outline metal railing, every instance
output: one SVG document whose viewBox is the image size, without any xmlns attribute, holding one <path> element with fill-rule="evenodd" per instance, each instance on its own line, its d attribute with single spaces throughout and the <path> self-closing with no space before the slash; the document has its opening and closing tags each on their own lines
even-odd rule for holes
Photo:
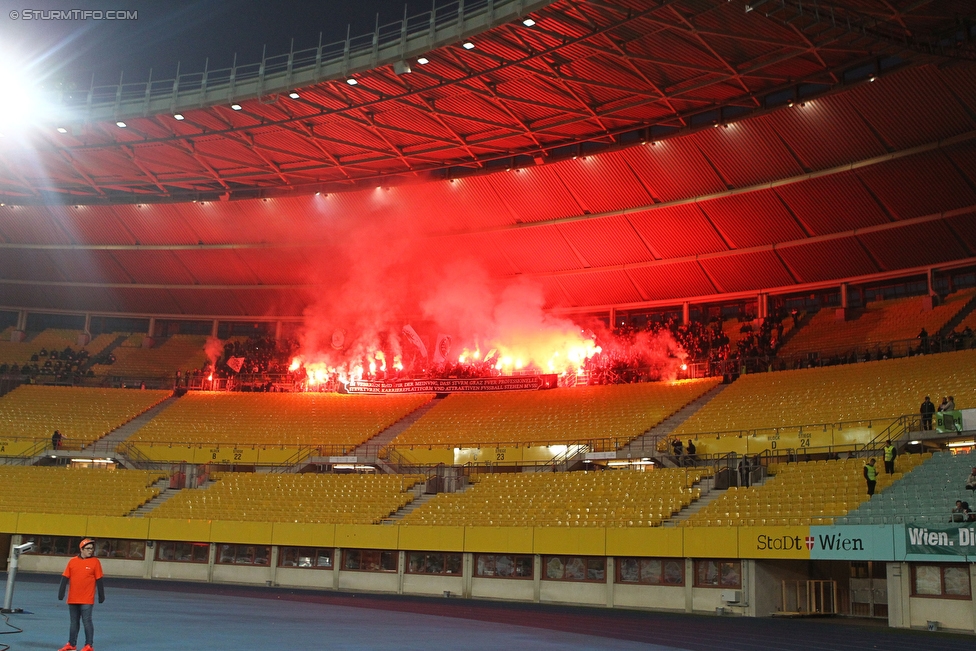
<svg viewBox="0 0 976 651">
<path fill-rule="evenodd" d="M 328 43 L 319 42 L 316 47 L 297 50 L 274 56 L 263 54 L 260 62 L 238 65 L 236 61 L 228 68 L 210 69 L 207 65 L 202 72 L 181 73 L 178 65 L 175 78 L 160 80 L 150 78 L 147 82 L 125 83 L 121 74 L 118 84 L 94 86 L 94 77 L 88 90 L 74 91 L 58 90 L 48 101 L 72 114 L 73 119 L 89 119 L 98 108 L 115 117 L 152 114 L 156 108 L 173 110 L 199 107 L 214 102 L 265 96 L 328 79 L 345 77 L 353 73 L 413 57 L 458 40 L 464 36 L 543 8 L 553 0 L 455 0 L 440 5 L 434 0 L 431 10 L 411 16 L 406 15 L 406 5 L 403 19 L 380 25 L 378 14 L 375 29 L 370 33 L 352 37 L 348 29 L 346 39 Z"/>
</svg>

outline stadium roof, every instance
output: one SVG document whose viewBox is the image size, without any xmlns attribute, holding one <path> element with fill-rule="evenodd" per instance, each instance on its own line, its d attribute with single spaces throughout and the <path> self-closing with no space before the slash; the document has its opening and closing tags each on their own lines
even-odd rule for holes
<svg viewBox="0 0 976 651">
<path fill-rule="evenodd" d="M 540 278 L 549 308 L 585 310 L 752 294 L 974 262 L 976 236 L 976 66 L 955 33 L 955 12 L 973 11 L 968 2 L 859 2 L 838 6 L 757 2 L 749 13 L 741 2 L 710 1 L 555 2 L 532 13 L 533 27 L 512 20 L 470 37 L 473 50 L 456 43 L 435 49 L 407 75 L 385 65 L 354 74 L 360 84 L 332 78 L 297 88 L 298 100 L 279 94 L 240 101 L 240 112 L 224 104 L 183 110 L 179 122 L 170 113 L 83 124 L 68 134 L 45 133 L 28 148 L 5 139 L 0 150 L 0 289 L 0 306 L 122 313 L 242 316 L 299 315 L 318 287 L 331 281 L 320 266 L 336 243 L 328 221 L 341 213 L 366 220 L 394 211 L 421 233 L 432 256 L 448 250 L 474 251 L 494 275 Z"/>
</svg>

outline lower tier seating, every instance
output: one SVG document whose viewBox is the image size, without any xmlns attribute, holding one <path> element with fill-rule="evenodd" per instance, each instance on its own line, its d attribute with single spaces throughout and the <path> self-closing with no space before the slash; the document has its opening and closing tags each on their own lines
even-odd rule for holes
<svg viewBox="0 0 976 651">
<path fill-rule="evenodd" d="M 869 498 L 863 473 L 864 459 L 849 459 L 836 461 L 814 461 L 785 464 L 770 464 L 769 469 L 771 476 L 763 485 L 745 488 L 734 487 L 683 522 L 682 526 L 799 526 L 832 524 L 835 517 L 843 516 Z M 904 455 L 897 458 L 893 476 L 884 474 L 882 461 L 877 461 L 878 474 L 876 492 L 884 492 L 905 474 L 912 471 L 921 461 L 921 457 Z"/>
<path fill-rule="evenodd" d="M 425 478 L 421 475 L 356 475 L 221 473 L 211 476 L 216 482 L 206 488 L 184 490 L 148 513 L 149 517 L 187 519 L 277 522 L 360 524 L 377 524 L 414 499 L 411 489 Z"/>
<path fill-rule="evenodd" d="M 947 523 L 951 518 L 951 512 L 957 500 L 967 501 L 972 508 L 976 503 L 973 498 L 973 493 L 964 488 L 972 467 L 976 466 L 976 453 L 962 454 L 952 454 L 948 452 L 936 452 L 928 461 L 882 494 L 878 494 L 849 513 L 846 517 L 838 518 L 836 524 L 938 523 Z"/>
<path fill-rule="evenodd" d="M 125 516 L 160 493 L 152 484 L 167 475 L 152 471 L 14 466 L 0 466 L 0 511 L 80 515 Z"/>
<path fill-rule="evenodd" d="M 463 492 L 442 494 L 405 516 L 401 523 L 419 525 L 550 526 L 637 527 L 658 526 L 700 496 L 700 489 L 695 486 L 711 469 L 663 469 L 647 472 L 625 471 L 597 472 L 489 474 Z"/>
</svg>

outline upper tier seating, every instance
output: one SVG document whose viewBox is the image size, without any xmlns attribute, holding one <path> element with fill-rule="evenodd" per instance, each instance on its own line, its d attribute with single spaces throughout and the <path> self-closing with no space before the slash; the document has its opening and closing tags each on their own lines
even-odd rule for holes
<svg viewBox="0 0 976 651">
<path fill-rule="evenodd" d="M 837 461 L 813 461 L 785 464 L 770 464 L 768 471 L 773 475 L 763 485 L 746 488 L 732 488 L 681 524 L 685 526 L 787 526 L 830 525 L 835 517 L 844 515 L 868 498 L 866 484 L 863 474 L 864 459 L 848 459 Z M 917 455 L 896 457 L 895 475 L 884 475 L 882 460 L 877 461 L 878 474 L 876 493 L 886 491 L 906 473 L 910 472 L 922 461 Z"/>
<path fill-rule="evenodd" d="M 915 339 L 923 327 L 933 336 L 971 300 L 976 290 L 969 289 L 950 294 L 938 305 L 928 312 L 922 309 L 923 297 L 913 297 L 868 303 L 865 308 L 849 310 L 850 318 L 846 321 L 836 321 L 834 309 L 824 308 L 814 315 L 806 326 L 798 330 L 778 354 L 784 356 L 813 351 L 836 352 L 850 351 L 856 347 L 871 344 L 885 344 L 893 341 Z"/>
<path fill-rule="evenodd" d="M 175 377 L 176 372 L 202 368 L 208 359 L 203 348 L 208 337 L 193 335 L 174 335 L 163 341 L 153 348 L 141 348 L 145 335 L 133 335 L 125 342 L 113 351 L 116 357 L 115 363 L 110 365 L 98 365 L 94 367 L 96 374 L 101 375 L 139 377 Z"/>
<path fill-rule="evenodd" d="M 160 493 L 152 486 L 155 482 L 165 477 L 164 473 L 149 471 L 20 466 L 0 465 L 0 511 L 82 515 L 125 516 Z"/>
<path fill-rule="evenodd" d="M 947 452 L 923 455 L 930 459 L 890 489 L 866 502 L 843 518 L 837 519 L 836 524 L 855 524 L 920 523 L 947 523 L 956 500 L 968 501 L 973 507 L 973 494 L 964 488 L 972 467 L 976 465 L 976 453 L 954 455 Z"/>
<path fill-rule="evenodd" d="M 184 490 L 148 513 L 148 517 L 188 519 L 276 522 L 359 524 L 378 524 L 415 498 L 409 490 L 425 479 L 422 475 L 356 475 L 221 473 L 211 476 L 218 481 L 208 488 Z"/>
<path fill-rule="evenodd" d="M 623 471 L 594 472 L 490 474 L 462 493 L 443 493 L 404 517 L 402 524 L 464 526 L 560 526 L 631 527 L 658 526 L 700 496 L 700 489 L 693 486 L 711 469 L 662 469 L 647 472 Z"/>
<path fill-rule="evenodd" d="M 954 395 L 957 409 L 976 407 L 976 351 L 964 351 L 839 366 L 816 368 L 742 376 L 676 429 L 675 435 L 680 436 L 697 433 L 733 431 L 859 420 L 894 418 L 903 414 L 917 414 L 924 395 Z"/>
<path fill-rule="evenodd" d="M 344 446 L 352 448 L 377 434 L 430 400 L 431 394 L 380 396 L 359 396 L 323 393 L 250 393 L 190 392 L 139 430 L 130 440 L 136 442 L 223 444 L 270 444 L 286 446 Z"/>
<path fill-rule="evenodd" d="M 615 438 L 617 447 L 640 435 L 718 384 L 718 377 L 702 380 L 584 387 L 569 389 L 469 394 L 453 394 L 444 399 L 393 441 L 393 446 L 423 445 L 472 447 L 495 444 L 539 444 Z"/>
<path fill-rule="evenodd" d="M 109 433 L 170 396 L 171 391 L 148 391 L 95 388 L 22 385 L 0 398 L 0 432 L 9 437 L 23 437 L 50 440 L 53 430 L 59 430 L 65 438 L 61 446 L 66 449 L 79 449 Z"/>
<path fill-rule="evenodd" d="M 47 329 L 37 334 L 27 341 L 14 343 L 9 340 L 13 329 L 8 327 L 0 337 L 0 363 L 16 363 L 22 365 L 29 362 L 32 356 L 43 349 L 59 352 L 69 347 L 77 351 L 83 349 L 88 351 L 91 357 L 96 356 L 115 340 L 115 335 L 109 333 L 97 336 L 85 346 L 79 347 L 76 342 L 82 331 L 55 329 Z"/>
</svg>

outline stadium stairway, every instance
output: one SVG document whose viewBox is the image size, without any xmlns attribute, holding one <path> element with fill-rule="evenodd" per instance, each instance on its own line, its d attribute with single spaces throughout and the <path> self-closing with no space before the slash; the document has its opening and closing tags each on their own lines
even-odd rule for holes
<svg viewBox="0 0 976 651">
<path fill-rule="evenodd" d="M 350 456 L 356 456 L 360 462 L 376 463 L 378 451 L 388 445 L 393 439 L 406 430 L 441 401 L 446 396 L 438 395 L 420 407 L 358 446 L 353 450 Z M 317 461 L 313 457 L 310 461 Z"/>
<path fill-rule="evenodd" d="M 722 496 L 725 492 L 725 490 L 714 488 L 714 477 L 703 477 L 699 483 L 699 487 L 701 491 L 701 496 L 671 518 L 663 522 L 661 526 L 679 526 L 679 523 L 688 519 L 709 504 Z"/>
<path fill-rule="evenodd" d="M 126 517 L 144 517 L 149 512 L 153 510 L 180 492 L 180 489 L 169 488 L 170 478 L 167 477 L 159 480 L 152 486 L 160 491 L 158 495 L 133 511 Z M 204 488 L 208 487 L 209 483 L 203 487 Z"/>
<path fill-rule="evenodd" d="M 80 452 L 71 452 L 71 456 L 104 456 L 114 454 L 118 445 L 124 442 L 161 412 L 174 404 L 178 397 L 174 394 L 121 426 L 110 432 L 105 436 L 83 448 Z"/>
<path fill-rule="evenodd" d="M 423 484 L 419 484 L 413 489 L 418 496 L 412 501 L 405 505 L 380 523 L 385 525 L 396 524 L 413 511 L 422 506 L 437 496 L 437 493 L 423 493 Z M 460 489 L 456 492 L 462 492 L 464 489 Z"/>
<path fill-rule="evenodd" d="M 957 326 L 971 314 L 976 307 L 976 293 L 972 298 L 950 319 L 944 324 L 937 334 L 941 337 L 945 337 L 951 334 Z"/>
<path fill-rule="evenodd" d="M 658 441 L 667 440 L 671 433 L 706 404 L 718 395 L 729 385 L 719 384 L 695 400 L 665 419 L 660 423 L 618 450 L 617 457 L 621 458 L 658 456 Z M 665 455 L 658 460 L 666 467 L 676 467 L 674 463 Z"/>
</svg>

